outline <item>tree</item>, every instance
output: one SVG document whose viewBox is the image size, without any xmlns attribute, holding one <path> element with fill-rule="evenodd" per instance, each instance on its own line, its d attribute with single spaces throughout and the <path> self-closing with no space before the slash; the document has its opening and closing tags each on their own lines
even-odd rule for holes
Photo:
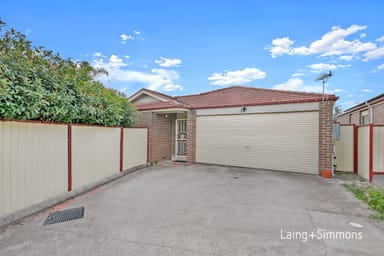
<svg viewBox="0 0 384 256">
<path fill-rule="evenodd" d="M 25 35 L 13 29 L 6 26 L 5 22 L 0 19 L 0 118 L 5 119 L 38 120 L 42 121 L 72 123 L 91 124 L 110 126 L 132 126 L 136 120 L 136 110 L 127 100 L 124 94 L 120 93 L 115 90 L 107 88 L 101 83 L 94 80 L 97 75 L 108 74 L 106 70 L 93 68 L 87 61 L 76 62 L 69 59 L 65 59 L 42 47 L 33 47 L 32 42 L 27 40 Z"/>
<path fill-rule="evenodd" d="M 338 105 L 336 105 L 334 109 L 334 115 L 335 117 L 341 114 L 342 112 L 342 108 Z"/>
</svg>

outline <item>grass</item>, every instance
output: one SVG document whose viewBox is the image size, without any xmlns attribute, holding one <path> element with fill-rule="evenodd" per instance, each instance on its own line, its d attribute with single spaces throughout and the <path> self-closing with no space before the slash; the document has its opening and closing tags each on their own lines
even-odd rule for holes
<svg viewBox="0 0 384 256">
<path fill-rule="evenodd" d="M 352 192 L 356 197 L 369 205 L 371 209 L 375 210 L 377 213 L 371 217 L 381 220 L 384 220 L 384 190 L 379 188 L 374 187 L 370 185 L 354 183 L 346 183 L 348 184 L 344 184 L 344 185 L 348 191 Z"/>
</svg>

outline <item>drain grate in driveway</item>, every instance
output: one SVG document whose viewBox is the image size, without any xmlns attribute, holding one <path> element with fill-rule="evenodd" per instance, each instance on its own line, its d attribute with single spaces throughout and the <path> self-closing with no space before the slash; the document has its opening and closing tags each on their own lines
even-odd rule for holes
<svg viewBox="0 0 384 256">
<path fill-rule="evenodd" d="M 75 208 L 59 211 L 50 213 L 45 221 L 43 225 L 48 225 L 63 222 L 79 219 L 84 217 L 84 207 L 77 207 L 79 208 Z"/>
</svg>

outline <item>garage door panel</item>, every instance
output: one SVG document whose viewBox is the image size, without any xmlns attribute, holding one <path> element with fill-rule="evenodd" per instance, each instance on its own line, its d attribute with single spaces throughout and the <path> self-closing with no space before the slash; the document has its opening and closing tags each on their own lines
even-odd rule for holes
<svg viewBox="0 0 384 256">
<path fill-rule="evenodd" d="M 209 116 L 198 116 L 196 128 L 196 158 L 197 162 L 229 165 L 257 168 L 309 173 L 318 173 L 318 112 L 296 112 L 292 113 L 260 114 Z"/>
</svg>

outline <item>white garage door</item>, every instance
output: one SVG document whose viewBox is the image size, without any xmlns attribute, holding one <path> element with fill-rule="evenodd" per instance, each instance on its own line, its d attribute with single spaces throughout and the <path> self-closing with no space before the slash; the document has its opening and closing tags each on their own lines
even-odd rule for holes
<svg viewBox="0 0 384 256">
<path fill-rule="evenodd" d="M 306 173 L 318 174 L 318 151 L 319 117 L 318 112 L 291 112 L 287 113 L 274 113 L 252 114 L 230 115 L 206 116 L 198 116 L 196 126 L 196 161 L 202 163 L 218 164 L 236 166 Z"/>
</svg>

